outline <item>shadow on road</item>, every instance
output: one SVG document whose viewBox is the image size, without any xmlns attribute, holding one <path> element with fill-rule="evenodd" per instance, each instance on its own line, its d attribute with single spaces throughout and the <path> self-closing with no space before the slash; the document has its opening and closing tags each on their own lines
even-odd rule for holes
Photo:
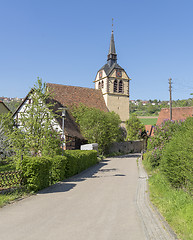
<svg viewBox="0 0 193 240">
<path fill-rule="evenodd" d="M 40 194 L 44 194 L 53 193 L 66 192 L 72 189 L 77 185 L 75 184 L 64 182 L 60 182 L 56 184 L 42 190 L 37 193 Z"/>
<path fill-rule="evenodd" d="M 95 178 L 98 176 L 94 176 L 100 169 L 106 165 L 109 160 L 103 160 L 103 161 L 96 165 L 91 167 L 76 175 L 70 178 L 55 184 L 49 187 L 38 192 L 38 194 L 44 194 L 60 192 L 66 192 L 72 190 L 77 184 L 73 183 L 76 182 L 80 182 L 85 180 L 88 178 Z"/>
<path fill-rule="evenodd" d="M 110 160 L 111 159 L 105 159 L 98 164 L 89 168 L 78 174 L 68 179 L 67 179 L 40 191 L 38 194 L 44 194 L 60 192 L 66 192 L 71 190 L 77 185 L 76 182 L 80 182 L 84 181 L 89 178 L 93 178 L 112 177 L 123 177 L 126 175 L 115 172 L 119 170 L 116 168 L 102 169 L 103 167 L 107 165 Z M 140 157 L 140 155 L 135 154 L 131 154 L 129 155 L 121 156 L 115 158 L 127 158 Z M 105 175 L 105 173 L 112 173 L 110 172 L 115 173 L 112 175 Z M 98 175 L 96 175 L 98 173 L 100 174 Z M 101 176 L 100 173 L 101 173 L 102 173 Z"/>
</svg>

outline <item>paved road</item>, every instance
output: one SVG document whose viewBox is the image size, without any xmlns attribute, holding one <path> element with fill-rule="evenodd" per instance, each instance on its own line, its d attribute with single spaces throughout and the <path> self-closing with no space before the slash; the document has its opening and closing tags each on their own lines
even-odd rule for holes
<svg viewBox="0 0 193 240">
<path fill-rule="evenodd" d="M 0 239 L 3 240 L 61 240 L 140 240 L 147 239 L 147 234 L 140 211 L 142 201 L 137 201 L 136 198 L 139 194 L 139 175 L 136 161 L 137 155 L 130 155 L 125 157 L 111 158 L 105 160 L 99 164 L 74 177 L 42 191 L 36 195 L 7 206 L 0 210 Z"/>
</svg>

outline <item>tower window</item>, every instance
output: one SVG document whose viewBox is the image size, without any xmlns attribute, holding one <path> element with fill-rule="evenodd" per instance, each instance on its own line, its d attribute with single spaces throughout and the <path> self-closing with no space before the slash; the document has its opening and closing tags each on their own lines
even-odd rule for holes
<svg viewBox="0 0 193 240">
<path fill-rule="evenodd" d="M 118 86 L 116 78 L 114 81 L 114 92 L 117 92 L 118 88 L 117 89 Z"/>
<path fill-rule="evenodd" d="M 122 93 L 123 91 L 123 81 L 121 79 L 119 82 L 119 93 Z"/>
<path fill-rule="evenodd" d="M 101 79 L 103 75 L 102 71 L 100 71 L 99 74 L 99 79 Z"/>
<path fill-rule="evenodd" d="M 104 84 L 103 79 L 101 83 L 102 88 L 104 88 Z"/>
<path fill-rule="evenodd" d="M 98 88 L 99 89 L 101 89 L 101 83 L 99 81 Z"/>
</svg>

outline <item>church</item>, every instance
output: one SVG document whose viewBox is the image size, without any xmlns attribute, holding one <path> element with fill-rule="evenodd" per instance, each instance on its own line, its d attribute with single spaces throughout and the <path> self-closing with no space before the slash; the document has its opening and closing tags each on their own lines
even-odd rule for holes
<svg viewBox="0 0 193 240">
<path fill-rule="evenodd" d="M 59 115 L 55 120 L 54 127 L 57 131 L 62 132 L 62 113 L 57 109 L 66 108 L 65 127 L 64 131 L 65 139 L 68 140 L 68 144 L 66 144 L 66 149 L 79 149 L 81 144 L 85 143 L 85 140 L 80 131 L 80 130 L 71 114 L 71 110 L 74 106 L 78 106 L 80 104 L 86 105 L 88 107 L 96 108 L 106 112 L 113 111 L 119 115 L 122 122 L 122 126 L 125 127 L 125 122 L 129 117 L 129 83 L 130 79 L 125 71 L 121 66 L 117 64 L 117 56 L 115 48 L 114 34 L 112 29 L 109 52 L 107 58 L 107 63 L 97 72 L 96 77 L 94 81 L 95 85 L 95 89 L 91 88 L 80 87 L 63 85 L 62 84 L 46 83 L 47 89 L 51 94 L 52 98 L 51 100 L 55 103 L 54 109 L 51 110 L 56 114 Z M 31 104 L 31 96 L 33 93 L 33 88 L 25 98 L 13 115 L 14 118 L 18 120 L 21 115 L 24 111 L 26 104 Z"/>
<path fill-rule="evenodd" d="M 117 63 L 117 56 L 115 48 L 114 35 L 113 28 L 112 30 L 110 43 L 109 52 L 107 58 L 107 63 L 98 71 L 94 82 L 95 84 L 95 89 L 101 89 L 106 105 L 109 111 L 113 111 L 117 113 L 120 117 L 123 125 L 124 126 L 125 121 L 129 119 L 129 83 L 130 79 L 127 74 L 125 70 L 119 65 Z"/>
</svg>

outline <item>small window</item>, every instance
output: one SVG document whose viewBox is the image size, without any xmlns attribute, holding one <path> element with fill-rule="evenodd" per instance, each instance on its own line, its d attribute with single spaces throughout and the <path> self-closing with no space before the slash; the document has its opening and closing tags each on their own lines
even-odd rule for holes
<svg viewBox="0 0 193 240">
<path fill-rule="evenodd" d="M 114 92 L 117 92 L 117 80 L 115 78 L 114 83 Z"/>
<path fill-rule="evenodd" d="M 98 88 L 99 89 L 101 89 L 101 83 L 99 81 Z"/>
<path fill-rule="evenodd" d="M 102 88 L 104 88 L 104 84 L 103 80 L 101 84 Z"/>
<path fill-rule="evenodd" d="M 99 74 L 99 79 L 101 79 L 103 75 L 102 71 L 100 71 Z"/>
<path fill-rule="evenodd" d="M 123 91 L 123 83 L 121 79 L 119 82 L 119 93 L 122 93 Z"/>
<path fill-rule="evenodd" d="M 120 77 L 121 78 L 122 77 L 122 73 L 121 70 L 116 70 L 116 77 Z"/>
</svg>

